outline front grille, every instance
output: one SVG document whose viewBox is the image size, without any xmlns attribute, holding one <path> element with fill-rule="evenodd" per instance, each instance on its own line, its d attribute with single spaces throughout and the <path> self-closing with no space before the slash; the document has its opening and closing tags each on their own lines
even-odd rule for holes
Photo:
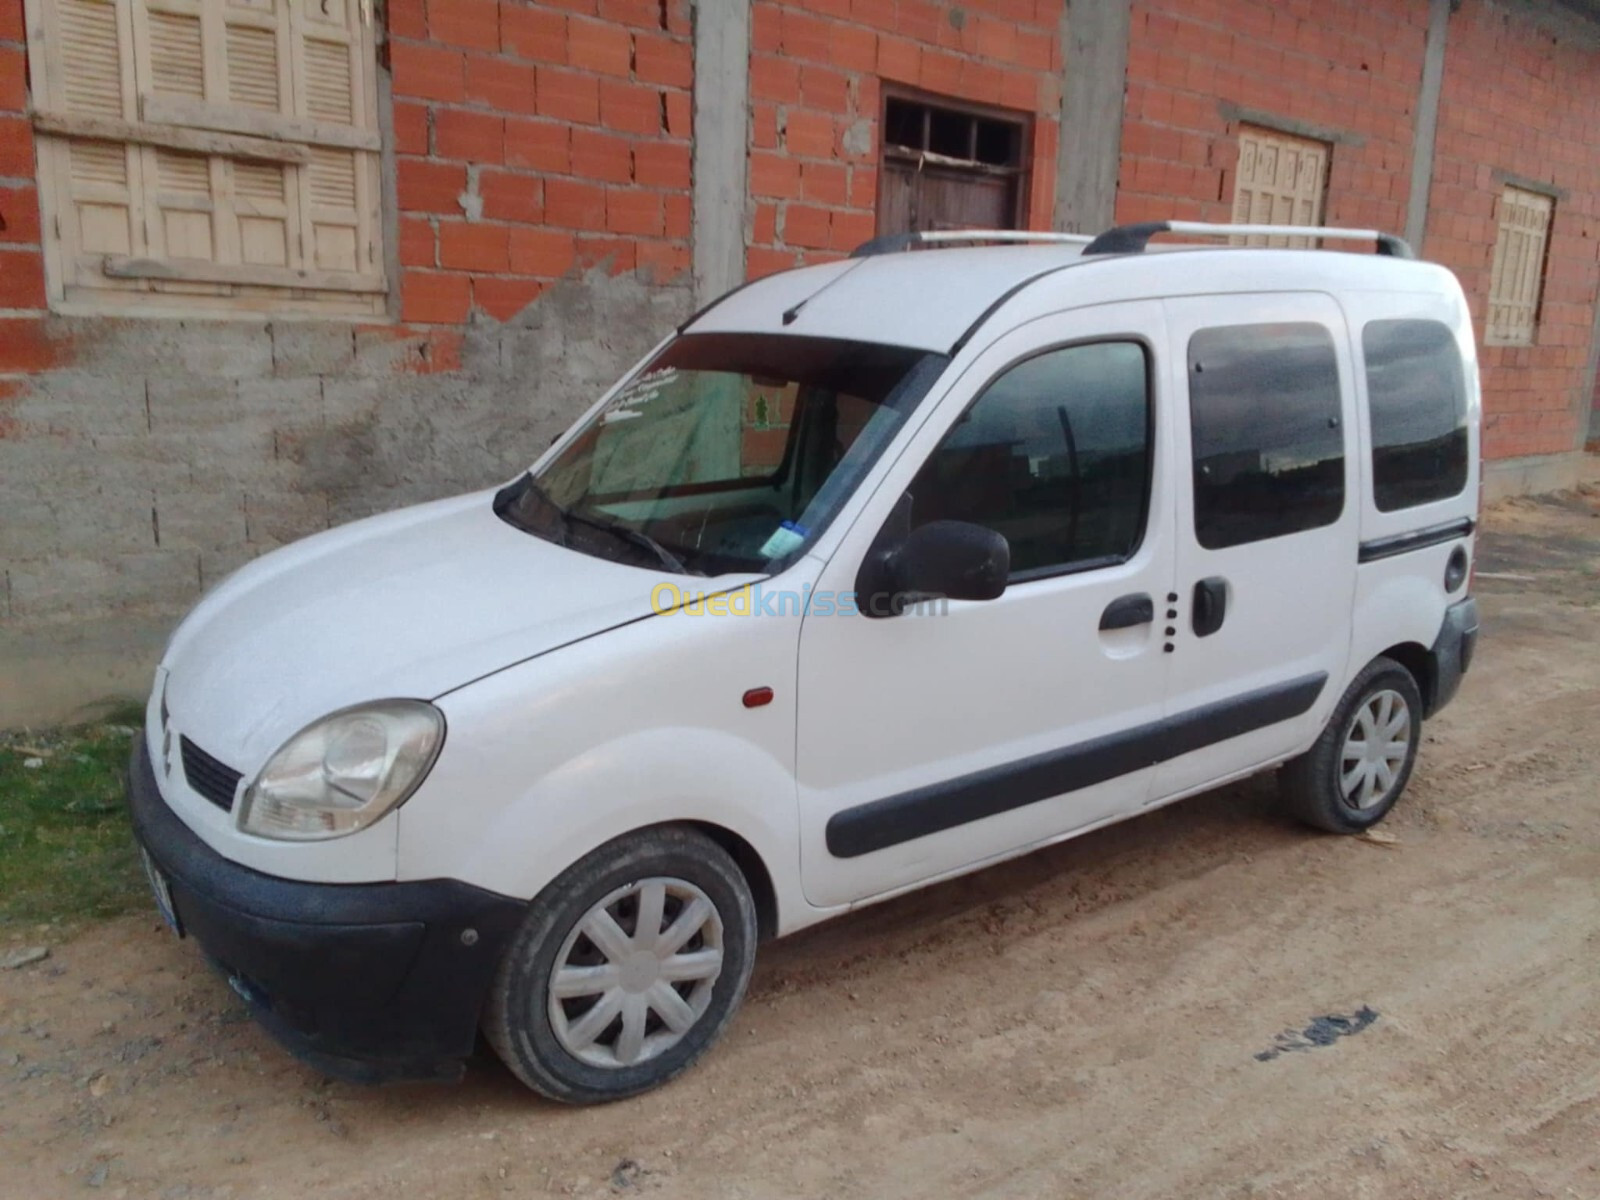
<svg viewBox="0 0 1600 1200">
<path fill-rule="evenodd" d="M 238 783 L 243 774 L 227 766 L 198 747 L 185 736 L 179 736 L 184 773 L 190 787 L 225 812 L 231 812 Z"/>
</svg>

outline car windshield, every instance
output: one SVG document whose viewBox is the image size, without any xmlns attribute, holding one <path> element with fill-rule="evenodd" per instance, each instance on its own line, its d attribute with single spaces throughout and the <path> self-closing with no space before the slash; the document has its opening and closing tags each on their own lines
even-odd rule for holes
<svg viewBox="0 0 1600 1200">
<path fill-rule="evenodd" d="M 586 553 L 693 575 L 777 571 L 795 558 L 821 533 L 950 360 L 924 351 L 844 340 L 747 333 L 716 333 L 679 336 L 624 386 L 551 459 L 498 494 L 495 511 L 517 527 Z"/>
</svg>

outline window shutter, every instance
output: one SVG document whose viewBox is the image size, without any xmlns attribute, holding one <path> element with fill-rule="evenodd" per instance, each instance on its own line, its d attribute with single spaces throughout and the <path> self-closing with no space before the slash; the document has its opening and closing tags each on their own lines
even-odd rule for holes
<svg viewBox="0 0 1600 1200">
<path fill-rule="evenodd" d="M 1550 197 L 1508 185 L 1502 193 L 1498 215 L 1499 229 L 1493 259 L 1487 321 L 1485 325 L 1485 343 L 1491 345 L 1533 345 L 1542 287 L 1547 244 L 1554 203 Z"/>
<path fill-rule="evenodd" d="M 380 242 L 379 136 L 376 109 L 375 42 L 370 6 L 362 0 L 29 0 L 44 34 L 33 59 L 43 63 L 36 116 L 46 211 L 63 214 L 59 230 L 47 229 L 47 259 L 55 263 L 52 298 L 65 303 L 209 313 L 229 310 L 382 313 L 386 286 Z"/>
<path fill-rule="evenodd" d="M 1330 147 L 1324 143 L 1259 129 L 1243 128 L 1239 135 L 1239 154 L 1232 219 L 1235 224 L 1281 224 L 1311 226 L 1321 225 Z M 1240 244 L 1285 246 L 1305 248 L 1312 244 L 1308 238 L 1270 238 L 1259 237 L 1233 239 Z"/>
<path fill-rule="evenodd" d="M 354 0 L 329 0 L 325 3 L 295 5 L 293 41 L 295 93 L 293 115 L 311 126 L 376 134 L 376 92 L 372 53 L 365 48 L 371 25 L 365 8 Z M 379 183 L 377 154 L 365 150 L 325 144 L 313 147 L 309 164 L 301 173 L 300 188 L 305 220 L 305 253 L 309 264 L 319 270 L 371 274 L 382 271 L 376 259 Z"/>
<path fill-rule="evenodd" d="M 66 284 L 98 277 L 98 261 L 103 255 L 126 255 L 143 252 L 143 233 L 138 211 L 139 166 L 135 149 L 122 140 L 41 139 L 39 145 L 41 184 L 54 201 L 43 208 L 52 216 L 50 253 L 57 276 Z M 44 54 L 35 52 L 31 60 L 44 68 L 33 72 L 36 102 L 42 107 L 84 120 L 91 129 L 97 121 L 114 130 L 129 118 L 134 96 L 127 9 L 110 0 L 56 0 L 29 21 L 30 28 L 45 26 Z"/>
</svg>

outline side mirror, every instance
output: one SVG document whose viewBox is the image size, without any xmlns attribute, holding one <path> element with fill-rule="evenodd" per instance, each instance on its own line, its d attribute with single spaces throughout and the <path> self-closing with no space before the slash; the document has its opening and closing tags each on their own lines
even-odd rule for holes
<svg viewBox="0 0 1600 1200">
<path fill-rule="evenodd" d="M 909 601 L 937 597 L 960 600 L 991 600 L 999 597 L 1006 589 L 1010 566 L 1009 544 L 1003 536 L 983 526 L 967 522 L 942 520 L 926 524 L 901 537 L 887 539 L 872 549 L 857 576 L 857 605 L 861 614 L 871 617 L 899 616 Z"/>
</svg>

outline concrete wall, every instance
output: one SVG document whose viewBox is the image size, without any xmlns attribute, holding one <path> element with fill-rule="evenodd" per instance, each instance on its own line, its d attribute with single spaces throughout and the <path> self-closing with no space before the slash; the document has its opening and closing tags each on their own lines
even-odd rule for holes
<svg viewBox="0 0 1600 1200">
<path fill-rule="evenodd" d="M 427 332 L 321 323 L 49 321 L 29 332 L 37 353 L 54 361 L 7 401 L 0 445 L 0 615 L 0 725 L 61 715 L 105 692 L 140 690 L 173 618 L 230 570 L 262 552 L 320 529 L 396 506 L 491 485 L 524 467 L 574 415 L 691 309 L 687 284 L 660 286 L 599 269 L 561 282 L 507 322 L 481 318 L 459 330 Z"/>
</svg>

